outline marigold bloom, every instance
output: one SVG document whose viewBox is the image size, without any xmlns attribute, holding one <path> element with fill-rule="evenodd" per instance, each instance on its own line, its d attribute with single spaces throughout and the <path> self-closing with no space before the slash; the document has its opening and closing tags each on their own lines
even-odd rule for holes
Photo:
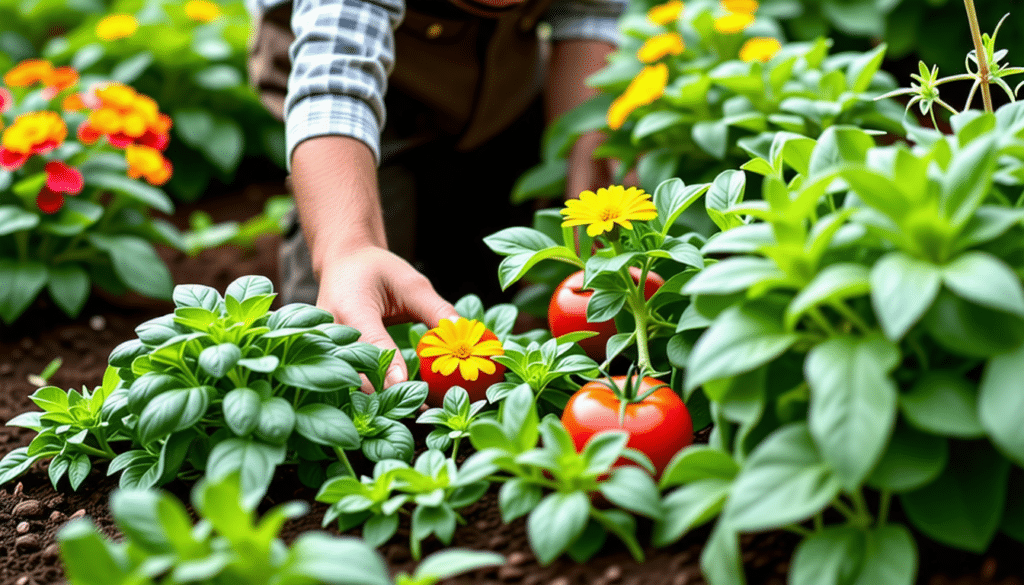
<svg viewBox="0 0 1024 585">
<path fill-rule="evenodd" d="M 68 66 L 63 66 L 54 69 L 48 79 L 44 80 L 46 87 L 43 94 L 46 99 L 51 99 L 61 92 L 76 85 L 79 80 L 79 72 L 72 67 Z"/>
<path fill-rule="evenodd" d="M 0 167 L 9 170 L 19 169 L 30 156 L 47 152 L 59 146 L 65 139 L 67 135 L 67 127 L 63 119 L 56 112 L 48 111 L 40 111 L 27 113 L 17 117 L 12 125 L 4 131 L 0 144 Z"/>
<path fill-rule="evenodd" d="M 753 14 L 759 9 L 759 3 L 755 0 L 721 0 L 720 4 L 722 8 L 728 12 Z"/>
<path fill-rule="evenodd" d="M 36 202 L 38 208 L 45 213 L 50 214 L 54 214 L 62 208 L 64 203 L 64 193 L 56 192 L 44 186 L 37 195 Z"/>
<path fill-rule="evenodd" d="M 637 53 L 637 58 L 642 62 L 646 64 L 652 63 L 670 55 L 680 55 L 685 49 L 685 45 L 681 36 L 676 32 L 660 34 L 650 38 L 640 48 Z"/>
<path fill-rule="evenodd" d="M 561 226 L 566 227 L 586 225 L 588 235 L 593 237 L 613 230 L 616 224 L 626 229 L 632 229 L 632 221 L 648 221 L 657 217 L 657 211 L 649 195 L 642 190 L 634 187 L 627 189 L 621 186 L 611 186 L 607 188 L 601 188 L 595 193 L 591 191 L 583 191 L 579 198 L 566 201 L 566 207 L 559 212 L 567 217 Z"/>
<path fill-rule="evenodd" d="M 46 179 L 46 187 L 55 192 L 76 195 L 80 193 L 84 185 L 84 180 L 80 171 L 74 167 L 68 165 L 62 161 L 55 160 L 49 162 L 45 165 Z"/>
<path fill-rule="evenodd" d="M 138 93 L 131 87 L 118 83 L 111 83 L 93 90 L 98 103 L 84 125 L 87 138 L 96 133 L 107 136 L 110 143 L 116 147 L 121 148 L 133 143 L 146 145 L 161 150 L 165 149 L 169 141 L 168 135 L 171 125 L 171 118 L 159 112 L 158 104 L 151 98 Z"/>
<path fill-rule="evenodd" d="M 141 177 L 151 184 L 157 186 L 162 185 L 170 179 L 172 172 L 172 165 L 157 149 L 142 145 L 130 144 L 125 146 L 125 155 L 128 166 L 127 174 L 131 178 L 136 179 Z"/>
<path fill-rule="evenodd" d="M 116 40 L 128 37 L 134 34 L 138 28 L 138 22 L 134 16 L 127 14 L 114 14 L 106 17 L 99 21 L 96 27 L 96 34 L 100 39 L 108 41 Z"/>
<path fill-rule="evenodd" d="M 477 320 L 469 320 L 461 317 L 453 323 L 450 319 L 441 319 L 438 327 L 427 332 L 420 341 L 426 346 L 419 354 L 423 357 L 437 357 L 431 365 L 431 371 L 447 376 L 458 369 L 462 378 L 468 381 L 477 381 L 480 372 L 489 375 L 496 371 L 496 363 L 487 358 L 504 354 L 500 340 L 492 340 L 480 341 L 486 329 L 484 324 Z"/>
<path fill-rule="evenodd" d="M 656 24 L 662 25 L 666 25 L 676 21 L 683 12 L 684 6 L 682 0 L 671 0 L 667 2 L 653 7 L 648 11 L 647 16 L 650 21 Z"/>
<path fill-rule="evenodd" d="M 659 63 L 652 66 L 645 67 L 633 80 L 622 95 L 615 99 L 609 108 L 607 119 L 609 126 L 612 130 L 617 130 L 634 110 L 644 105 L 648 105 L 663 95 L 668 79 L 668 69 L 666 63 Z"/>
<path fill-rule="evenodd" d="M 221 16 L 221 10 L 217 4 L 208 0 L 190 0 L 184 7 L 187 17 L 198 22 L 206 23 L 216 19 Z"/>
<path fill-rule="evenodd" d="M 727 34 L 732 34 L 741 32 L 749 27 L 753 23 L 755 19 L 753 15 L 748 13 L 730 13 L 715 19 L 714 24 L 715 29 L 719 32 Z"/>
<path fill-rule="evenodd" d="M 73 112 L 78 112 L 87 109 L 83 101 L 81 94 L 77 93 L 73 93 L 63 98 L 61 105 L 62 110 Z"/>
<path fill-rule="evenodd" d="M 742 61 L 747 62 L 759 61 L 763 63 L 771 60 L 781 49 L 781 44 L 777 39 L 770 37 L 756 37 L 746 41 L 740 50 L 739 57 Z"/>
<path fill-rule="evenodd" d="M 5 84 L 11 87 L 25 87 L 33 85 L 37 83 L 46 83 L 51 77 L 54 70 L 53 66 L 49 61 L 38 59 L 29 59 L 20 62 L 5 74 L 3 79 Z"/>
</svg>

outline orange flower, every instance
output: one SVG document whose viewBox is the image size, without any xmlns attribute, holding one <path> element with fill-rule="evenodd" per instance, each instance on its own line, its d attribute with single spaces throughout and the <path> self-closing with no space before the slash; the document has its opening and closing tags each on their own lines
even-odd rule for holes
<svg viewBox="0 0 1024 585">
<path fill-rule="evenodd" d="M 62 99 L 61 109 L 72 112 L 78 112 L 87 109 L 83 101 L 81 94 L 77 93 L 73 93 Z"/>
<path fill-rule="evenodd" d="M 141 144 L 162 150 L 166 148 L 169 139 L 168 135 L 172 119 L 160 112 L 157 104 L 152 98 L 138 93 L 132 88 L 123 84 L 112 83 L 96 89 L 94 93 L 99 103 L 86 122 L 85 135 L 90 137 L 95 133 L 106 135 L 111 144 L 120 148 L 132 143 Z"/>
<path fill-rule="evenodd" d="M 125 154 L 128 165 L 128 176 L 134 179 L 143 178 L 152 185 L 162 185 L 170 179 L 172 172 L 171 163 L 163 157 L 159 150 L 148 146 L 128 144 L 125 148 Z"/>
<path fill-rule="evenodd" d="M 19 63 L 5 74 L 3 79 L 5 84 L 11 87 L 25 87 L 33 85 L 37 83 L 45 83 L 51 79 L 54 71 L 53 65 L 49 61 L 38 59 L 28 59 Z"/>
<path fill-rule="evenodd" d="M 650 64 L 670 55 L 680 55 L 685 49 L 685 45 L 681 36 L 677 33 L 663 33 L 649 38 L 637 52 L 637 58 L 642 62 L 646 64 Z"/>
<path fill-rule="evenodd" d="M 207 23 L 220 17 L 221 11 L 217 4 L 208 0 L 190 0 L 184 7 L 187 17 L 198 22 Z"/>
<path fill-rule="evenodd" d="M 48 111 L 40 111 L 27 113 L 17 117 L 12 125 L 4 131 L 0 144 L 0 167 L 9 170 L 20 168 L 30 156 L 47 152 L 59 146 L 65 139 L 67 135 L 67 127 L 63 119 L 56 112 Z"/>
<path fill-rule="evenodd" d="M 116 40 L 128 37 L 134 34 L 138 28 L 138 22 L 133 15 L 126 14 L 112 14 L 100 20 L 96 27 L 96 34 L 100 39 L 108 41 Z"/>
</svg>

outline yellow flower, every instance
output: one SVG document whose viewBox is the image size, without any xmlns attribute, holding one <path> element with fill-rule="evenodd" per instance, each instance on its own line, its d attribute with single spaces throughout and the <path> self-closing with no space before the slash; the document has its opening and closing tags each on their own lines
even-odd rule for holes
<svg viewBox="0 0 1024 585">
<path fill-rule="evenodd" d="M 666 25 L 676 21 L 682 13 L 684 6 L 681 0 L 670 0 L 668 2 L 652 7 L 647 14 L 649 20 L 655 24 Z"/>
<path fill-rule="evenodd" d="M 726 11 L 732 13 L 741 13 L 754 14 L 758 9 L 759 5 L 757 0 L 722 0 L 720 3 L 721 7 Z"/>
<path fill-rule="evenodd" d="M 659 63 L 652 66 L 645 67 L 632 81 L 623 94 L 614 100 L 609 108 L 607 119 L 610 128 L 615 131 L 622 126 L 626 119 L 635 109 L 653 102 L 663 94 L 668 80 L 668 69 L 666 63 Z"/>
<path fill-rule="evenodd" d="M 587 234 L 592 237 L 613 230 L 616 223 L 626 229 L 632 229 L 631 221 L 649 221 L 657 216 L 656 208 L 650 200 L 650 195 L 635 187 L 609 186 L 611 187 L 598 189 L 596 193 L 589 191 L 583 191 L 578 199 L 567 201 L 565 208 L 559 212 L 567 217 L 561 226 L 566 227 L 587 225 Z"/>
<path fill-rule="evenodd" d="M 45 110 L 26 113 L 18 116 L 10 127 L 5 130 L 0 143 L 5 150 L 20 154 L 35 154 L 51 150 L 63 143 L 67 135 L 67 125 L 57 112 Z"/>
<path fill-rule="evenodd" d="M 727 34 L 731 34 L 741 32 L 747 28 L 753 23 L 755 19 L 753 15 L 748 13 L 730 13 L 723 16 L 716 18 L 714 24 L 715 29 L 719 32 Z"/>
<path fill-rule="evenodd" d="M 185 4 L 185 12 L 188 18 L 198 22 L 207 23 L 220 17 L 221 11 L 218 5 L 214 2 L 207 0 L 191 0 Z"/>
<path fill-rule="evenodd" d="M 681 36 L 677 33 L 663 33 L 650 38 L 643 45 L 637 52 L 637 58 L 644 63 L 652 63 L 661 59 L 669 55 L 680 55 L 685 49 L 685 45 Z"/>
<path fill-rule="evenodd" d="M 438 327 L 427 332 L 421 340 L 423 347 L 418 354 L 422 357 L 436 357 L 431 366 L 431 371 L 448 376 L 458 369 L 462 378 L 467 381 L 476 381 L 481 373 L 489 375 L 496 371 L 496 364 L 489 357 L 503 354 L 502 344 L 491 332 L 487 340 L 481 340 L 487 331 L 483 323 L 477 320 L 469 320 L 460 317 L 456 322 L 446 319 L 441 319 Z"/>
<path fill-rule="evenodd" d="M 777 39 L 770 37 L 756 37 L 746 41 L 740 50 L 739 57 L 742 61 L 747 62 L 759 61 L 763 63 L 771 60 L 781 49 L 781 44 Z"/>
<path fill-rule="evenodd" d="M 33 85 L 37 83 L 45 83 L 53 76 L 54 70 L 53 65 L 48 61 L 37 59 L 28 59 L 19 63 L 11 69 L 5 74 L 3 79 L 5 84 L 11 87 L 25 87 Z"/>
<path fill-rule="evenodd" d="M 106 17 L 99 21 L 96 28 L 96 34 L 100 39 L 108 41 L 129 37 L 135 33 L 138 27 L 138 22 L 133 15 L 126 14 L 115 14 Z"/>
<path fill-rule="evenodd" d="M 162 185 L 168 181 L 172 174 L 172 165 L 157 149 L 142 145 L 129 144 L 125 148 L 125 155 L 128 166 L 127 176 L 134 179 L 143 178 L 153 185 Z"/>
</svg>

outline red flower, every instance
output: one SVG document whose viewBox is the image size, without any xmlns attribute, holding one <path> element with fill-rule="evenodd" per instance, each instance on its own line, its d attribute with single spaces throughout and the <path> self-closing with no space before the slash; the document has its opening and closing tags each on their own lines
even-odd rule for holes
<svg viewBox="0 0 1024 585">
<path fill-rule="evenodd" d="M 62 161 L 56 160 L 48 162 L 45 166 L 45 170 L 47 175 L 46 188 L 54 192 L 76 195 L 80 193 L 83 187 L 83 178 L 81 174 L 76 168 L 69 166 Z"/>
<path fill-rule="evenodd" d="M 91 145 L 97 142 L 103 135 L 103 134 L 87 123 L 89 122 L 83 122 L 78 126 L 77 133 L 78 139 L 84 144 Z"/>
<path fill-rule="evenodd" d="M 19 169 L 28 159 L 31 155 L 31 153 L 21 153 L 9 150 L 5 148 L 0 148 L 0 168 L 10 171 Z"/>
<path fill-rule="evenodd" d="M 64 197 L 63 193 L 53 191 L 46 186 L 44 186 L 37 195 L 36 202 L 40 210 L 48 214 L 53 214 L 60 210 L 64 203 Z"/>
<path fill-rule="evenodd" d="M 6 112 L 10 108 L 13 103 L 13 96 L 9 90 L 3 87 L 0 87 L 0 113 Z"/>
</svg>

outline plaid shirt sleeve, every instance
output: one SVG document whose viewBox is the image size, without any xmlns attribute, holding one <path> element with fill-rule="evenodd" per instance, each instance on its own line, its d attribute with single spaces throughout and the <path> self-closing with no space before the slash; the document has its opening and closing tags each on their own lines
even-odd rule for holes
<svg viewBox="0 0 1024 585">
<path fill-rule="evenodd" d="M 604 41 L 617 46 L 621 40 L 617 21 L 628 5 L 628 0 L 557 0 L 549 9 L 545 18 L 552 28 L 551 37 L 553 41 L 568 40 L 595 40 Z"/>
<path fill-rule="evenodd" d="M 376 159 L 380 160 L 380 134 L 386 119 L 383 97 L 387 87 L 387 79 L 394 66 L 395 55 L 393 33 L 404 16 L 404 0 L 293 0 L 292 28 L 297 37 L 290 50 L 292 65 L 285 104 L 286 136 L 289 167 L 293 150 L 300 142 L 313 137 L 327 135 L 345 135 L 361 140 L 371 148 Z"/>
</svg>

